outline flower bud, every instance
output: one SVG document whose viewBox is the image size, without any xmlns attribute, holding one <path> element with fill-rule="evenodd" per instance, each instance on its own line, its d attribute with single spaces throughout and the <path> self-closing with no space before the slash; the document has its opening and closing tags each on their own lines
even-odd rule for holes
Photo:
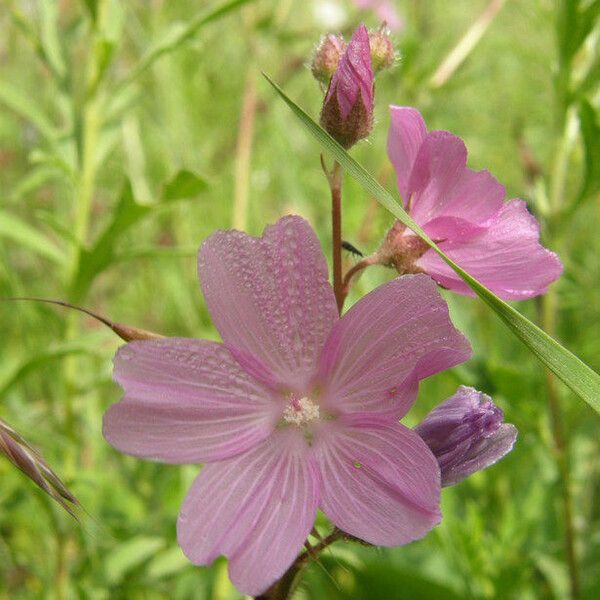
<svg viewBox="0 0 600 600">
<path fill-rule="evenodd" d="M 370 54 L 369 37 L 366 27 L 362 24 L 357 29 L 340 60 L 339 64 L 331 80 L 324 102 L 321 114 L 321 125 L 343 146 L 348 149 L 358 141 L 368 136 L 372 128 L 373 122 L 374 90 L 373 73 Z"/>
<path fill-rule="evenodd" d="M 328 85 L 339 64 L 341 58 L 345 50 L 347 45 L 342 36 L 337 36 L 333 34 L 329 34 L 322 38 L 315 52 L 311 66 L 311 70 L 315 78 L 323 84 Z"/>
<path fill-rule="evenodd" d="M 391 39 L 389 30 L 383 26 L 380 30 L 369 33 L 369 39 L 372 67 L 374 75 L 390 67 L 394 64 L 396 56 L 394 47 Z"/>
<path fill-rule="evenodd" d="M 395 268 L 399 274 L 415 274 L 424 271 L 417 263 L 418 259 L 429 249 L 429 245 L 417 236 L 400 221 L 396 221 L 386 235 L 377 253 L 379 263 L 385 266 Z"/>
<path fill-rule="evenodd" d="M 514 425 L 503 423 L 503 411 L 493 403 L 490 397 L 470 387 L 460 386 L 456 394 L 431 411 L 415 429 L 432 451 L 439 463 L 443 486 L 454 485 L 468 476 L 497 462 L 511 450 L 517 437 L 517 431 Z"/>
</svg>

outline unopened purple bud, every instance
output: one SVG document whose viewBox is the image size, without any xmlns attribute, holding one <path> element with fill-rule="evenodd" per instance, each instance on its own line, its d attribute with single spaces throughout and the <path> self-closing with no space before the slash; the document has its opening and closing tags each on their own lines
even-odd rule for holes
<svg viewBox="0 0 600 600">
<path fill-rule="evenodd" d="M 365 26 L 361 25 L 356 30 L 342 57 L 330 83 L 324 102 L 321 114 L 321 124 L 344 148 L 349 148 L 361 139 L 366 138 L 371 131 L 373 123 L 374 91 L 374 82 L 368 32 Z"/>
<path fill-rule="evenodd" d="M 443 486 L 454 485 L 468 476 L 497 462 L 511 450 L 517 437 L 517 431 L 513 424 L 503 423 L 503 411 L 493 403 L 490 397 L 470 387 L 460 386 L 456 394 L 431 411 L 415 429 L 432 451 L 439 463 Z"/>
<path fill-rule="evenodd" d="M 389 30 L 383 26 L 380 30 L 369 33 L 369 38 L 372 67 L 374 75 L 392 66 L 396 59 L 396 55 L 393 43 L 391 39 Z"/>
<path fill-rule="evenodd" d="M 331 34 L 327 34 L 320 42 L 315 52 L 311 66 L 311 70 L 315 78 L 323 84 L 328 85 L 333 75 L 337 69 L 341 58 L 345 50 L 347 45 L 342 36 Z"/>
</svg>

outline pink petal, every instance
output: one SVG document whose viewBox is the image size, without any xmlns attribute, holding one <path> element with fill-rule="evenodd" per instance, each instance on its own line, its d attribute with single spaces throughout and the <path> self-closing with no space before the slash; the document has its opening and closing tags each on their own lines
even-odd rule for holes
<svg viewBox="0 0 600 600">
<path fill-rule="evenodd" d="M 373 84 L 374 78 L 371 63 L 370 45 L 368 31 L 364 25 L 360 25 L 355 31 L 340 61 L 337 69 L 332 78 L 324 103 L 327 104 L 333 94 L 336 93 L 343 120 L 348 117 L 360 94 L 368 113 L 373 111 Z"/>
<path fill-rule="evenodd" d="M 396 422 L 346 417 L 338 421 L 325 424 L 315 437 L 313 446 L 323 482 L 320 507 L 328 518 L 340 529 L 372 544 L 387 546 L 401 545 L 422 537 L 439 522 L 440 473 L 436 459 L 423 441 L 416 433 Z"/>
<path fill-rule="evenodd" d="M 390 106 L 391 122 L 387 143 L 388 156 L 396 171 L 398 188 L 405 204 L 408 204 L 410 194 L 408 187 L 411 172 L 420 147 L 427 133 L 426 125 L 420 113 L 416 109 L 408 107 Z"/>
<path fill-rule="evenodd" d="M 328 281 L 328 270 L 318 239 L 309 224 L 299 216 L 281 218 L 275 225 L 266 228 L 262 238 L 255 238 L 238 231 L 217 232 L 205 241 L 199 252 L 199 273 L 202 287 L 212 318 L 226 345 L 248 371 L 272 385 L 284 385 L 302 391 L 313 374 L 322 346 L 338 316 L 333 291 Z"/>
<path fill-rule="evenodd" d="M 524 201 L 514 200 L 502 206 L 484 233 L 472 239 L 464 241 L 455 241 L 449 240 L 440 244 L 440 248 L 460 266 L 502 298 L 506 300 L 521 300 L 545 293 L 549 285 L 558 278 L 562 271 L 562 265 L 557 255 L 541 246 L 539 242 L 539 226 L 536 219 L 528 212 Z M 468 286 L 432 251 L 427 251 L 416 263 L 442 285 L 454 291 L 467 295 L 474 295 Z"/>
<path fill-rule="evenodd" d="M 388 136 L 388 155 L 396 171 L 399 190 L 407 206 L 410 200 L 411 214 L 430 236 L 439 240 L 481 233 L 481 227 L 501 208 L 505 193 L 504 187 L 487 171 L 474 172 L 466 167 L 467 151 L 462 139 L 446 131 L 435 131 L 428 134 L 421 114 L 414 108 L 391 106 L 391 124 Z"/>
<path fill-rule="evenodd" d="M 111 445 L 128 454 L 173 463 L 200 463 L 231 457 L 251 448 L 269 436 L 282 413 L 284 407 L 275 394 L 246 373 L 223 345 L 208 341 L 178 338 L 168 338 L 160 340 L 132 342 L 121 348 L 115 357 L 114 378 L 125 391 L 124 400 L 110 407 L 104 418 L 104 436 Z"/>
<path fill-rule="evenodd" d="M 449 319 L 447 305 L 440 295 L 434 282 L 425 274 L 402 276 L 374 290 L 354 305 L 334 327 L 326 343 L 320 362 L 319 379 L 322 383 L 322 403 L 337 412 L 350 413 L 376 412 L 391 414 L 397 417 L 404 415 L 414 401 L 418 380 L 458 364 L 468 359 L 471 353 L 469 343 L 453 326 Z"/>
<path fill-rule="evenodd" d="M 494 217 L 503 205 L 505 194 L 505 188 L 487 171 L 474 172 L 466 167 L 453 188 L 438 197 L 435 201 L 435 205 L 431 210 L 431 216 L 423 228 L 433 239 L 440 240 L 449 239 L 456 240 L 474 236 L 484 231 L 489 220 Z M 423 218 L 424 204 L 422 197 L 418 197 L 414 207 L 413 214 L 415 219 Z"/>
<path fill-rule="evenodd" d="M 240 592 L 254 596 L 264 591 L 282 575 L 297 556 L 314 523 L 319 497 L 319 485 L 318 472 L 308 455 L 309 449 L 299 428 L 289 428 L 278 431 L 251 451 L 233 459 L 205 466 L 194 483 L 182 507 L 177 526 L 179 543 L 187 557 L 196 564 L 209 564 L 220 554 L 228 556 L 230 578 Z"/>
<path fill-rule="evenodd" d="M 436 240 L 470 233 L 443 221 L 459 219 L 473 225 L 484 225 L 502 206 L 505 193 L 504 187 L 487 171 L 474 172 L 466 167 L 467 151 L 463 141 L 449 132 L 443 131 L 434 131 L 425 138 L 415 162 L 408 187 L 413 195 L 411 215 Z"/>
</svg>

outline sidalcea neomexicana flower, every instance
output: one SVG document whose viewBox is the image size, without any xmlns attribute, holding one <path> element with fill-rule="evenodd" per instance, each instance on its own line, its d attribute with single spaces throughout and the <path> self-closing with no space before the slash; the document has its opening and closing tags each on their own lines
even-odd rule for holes
<svg viewBox="0 0 600 600">
<path fill-rule="evenodd" d="M 205 241 L 199 252 L 199 275 L 206 302 L 223 342 L 176 338 L 132 342 L 123 347 L 115 357 L 114 378 L 124 389 L 124 399 L 110 408 L 104 418 L 104 436 L 114 446 L 127 454 L 173 463 L 206 463 L 183 504 L 177 527 L 179 544 L 192 562 L 205 566 L 221 555 L 228 556 L 230 578 L 241 592 L 255 595 L 264 591 L 292 565 L 313 527 L 317 508 L 346 533 L 376 545 L 397 546 L 422 537 L 440 521 L 440 469 L 437 458 L 419 434 L 398 422 L 414 404 L 419 380 L 469 359 L 471 346 L 449 320 L 448 310 L 432 279 L 422 274 L 402 276 L 368 293 L 340 318 L 328 276 L 327 265 L 315 233 L 303 218 L 290 216 L 267 228 L 260 239 L 237 231 L 217 232 Z"/>
<path fill-rule="evenodd" d="M 549 285 L 561 275 L 562 265 L 557 255 L 541 246 L 539 240 L 539 225 L 523 201 L 514 199 L 505 203 L 505 188 L 487 171 L 474 172 L 466 166 L 467 150 L 461 139 L 447 131 L 428 132 L 422 116 L 414 108 L 391 106 L 391 125 L 388 137 L 388 155 L 396 171 L 398 187 L 410 215 L 452 260 L 504 300 L 522 300 L 545 293 Z M 471 289 L 442 259 L 399 220 L 390 231 L 376 256 L 380 262 L 394 266 L 401 273 L 426 272 L 445 288 L 466 295 L 474 295 Z"/>
</svg>

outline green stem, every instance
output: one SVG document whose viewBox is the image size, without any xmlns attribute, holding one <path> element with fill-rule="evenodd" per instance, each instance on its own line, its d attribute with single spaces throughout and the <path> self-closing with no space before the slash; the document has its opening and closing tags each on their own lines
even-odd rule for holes
<svg viewBox="0 0 600 600">
<path fill-rule="evenodd" d="M 82 253 L 88 239 L 97 171 L 96 151 L 102 125 L 100 105 L 98 71 L 101 58 L 97 51 L 96 41 L 101 22 L 105 17 L 106 0 L 99 0 L 98 5 L 98 18 L 97 29 L 92 29 L 89 54 L 86 64 L 86 87 L 81 95 L 81 128 L 78 148 L 79 152 L 79 175 L 75 181 L 73 198 L 74 210 L 73 232 L 76 240 L 68 267 L 68 283 L 71 297 L 76 293 L 76 283 L 80 267 Z M 70 356 L 64 361 L 63 368 L 64 396 L 64 429 L 72 443 L 72 452 L 67 453 L 65 469 L 68 478 L 74 476 L 77 470 L 78 457 L 77 420 L 75 402 L 77 395 L 78 365 L 76 357 Z M 67 532 L 59 532 L 56 562 L 55 582 L 57 599 L 61 600 L 68 597 L 69 557 L 69 549 L 75 542 Z M 78 316 L 74 313 L 67 315 L 64 338 L 68 342 L 74 340 L 79 334 Z"/>
<path fill-rule="evenodd" d="M 551 371 L 546 370 L 545 379 L 547 401 L 551 424 L 555 458 L 559 475 L 561 494 L 564 532 L 564 551 L 569 573 L 570 597 L 574 600 L 580 597 L 580 581 L 578 561 L 576 546 L 576 535 L 574 523 L 568 444 L 556 378 Z M 540 299 L 540 308 L 542 325 L 546 332 L 555 337 L 557 321 L 557 299 L 554 288 Z"/>
<path fill-rule="evenodd" d="M 572 489 L 569 465 L 569 456 L 568 437 L 564 427 L 564 420 L 556 377 L 550 370 L 546 370 L 545 379 L 546 393 L 551 426 L 555 458 L 559 475 L 564 533 L 563 545 L 569 576 L 570 599 L 575 600 L 580 597 L 580 579 L 578 559 L 576 547 L 576 533 L 574 523 Z M 562 134 L 556 154 L 552 175 L 552 183 L 549 204 L 549 213 L 546 225 L 547 232 L 554 243 L 554 250 L 559 251 L 561 233 L 567 229 L 565 222 L 558 229 L 557 224 L 564 207 L 570 159 L 578 130 L 576 115 L 572 107 L 566 110 Z M 556 337 L 559 318 L 557 288 L 555 284 L 548 293 L 539 299 L 539 311 L 542 328 L 552 337 Z"/>
</svg>

